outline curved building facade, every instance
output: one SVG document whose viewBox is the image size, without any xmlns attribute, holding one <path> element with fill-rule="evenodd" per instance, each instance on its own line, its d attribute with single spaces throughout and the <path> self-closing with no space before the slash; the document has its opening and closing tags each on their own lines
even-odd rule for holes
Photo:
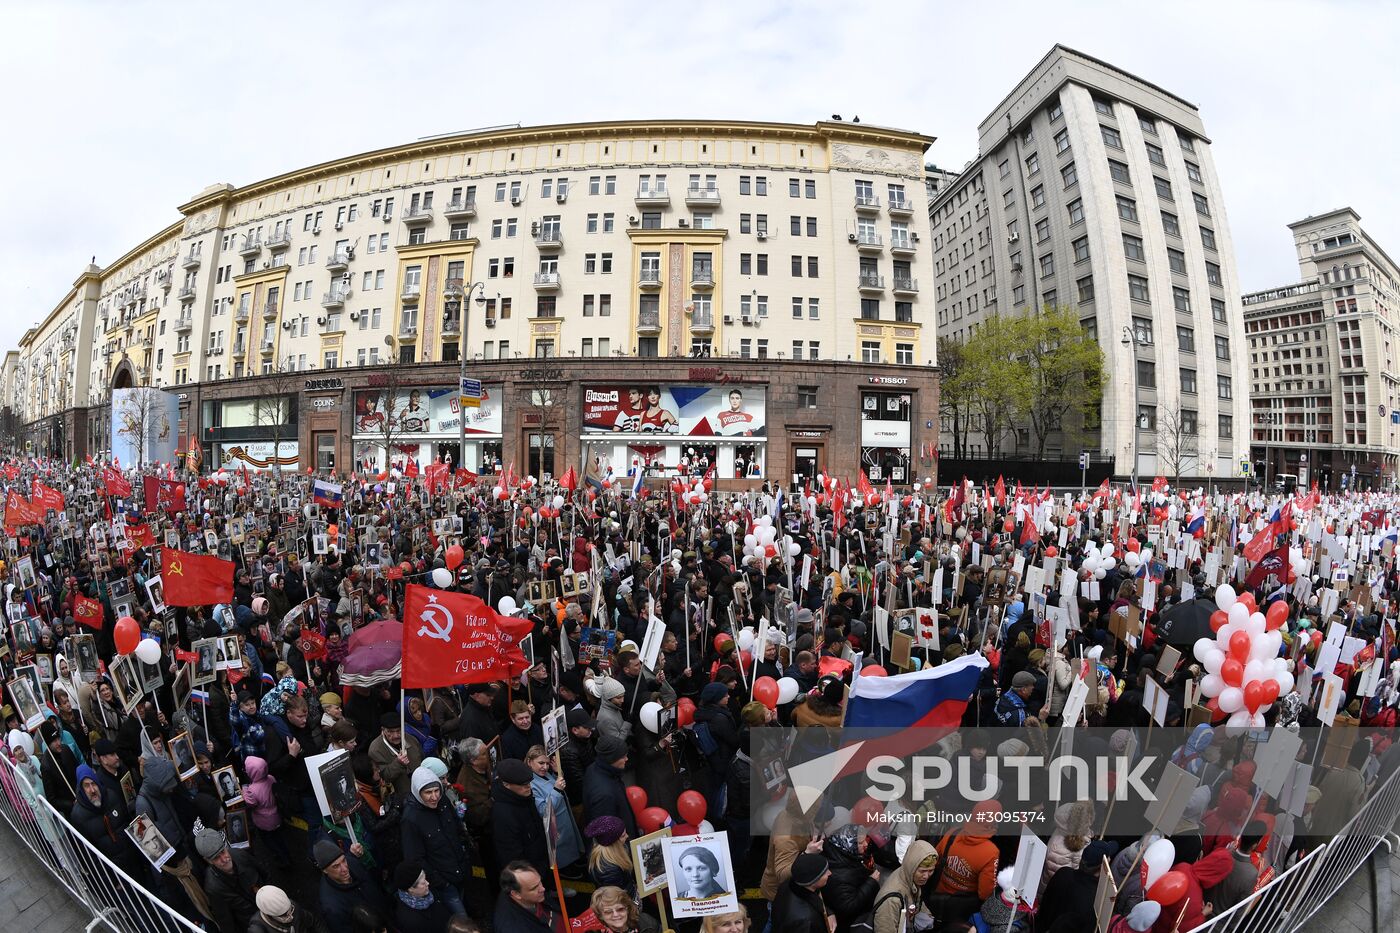
<svg viewBox="0 0 1400 933">
<path fill-rule="evenodd" d="M 930 136 L 837 120 L 809 125 L 751 122 L 642 121 L 499 129 L 430 139 L 300 169 L 242 187 L 214 185 L 178 208 L 182 218 L 105 267 L 89 266 L 46 317 L 24 335 L 5 395 L 34 452 L 69 458 L 111 450 L 111 391 L 153 385 L 179 396 L 178 448 L 201 453 L 206 466 L 381 466 L 387 461 L 461 463 L 475 470 L 515 461 L 518 472 L 551 473 L 589 458 L 622 473 L 635 462 L 713 465 L 720 480 L 780 479 L 821 470 L 904 483 L 931 473 L 937 440 L 937 384 L 924 156 Z M 480 403 L 466 409 L 467 441 L 462 449 L 457 385 L 461 371 L 482 384 Z"/>
</svg>

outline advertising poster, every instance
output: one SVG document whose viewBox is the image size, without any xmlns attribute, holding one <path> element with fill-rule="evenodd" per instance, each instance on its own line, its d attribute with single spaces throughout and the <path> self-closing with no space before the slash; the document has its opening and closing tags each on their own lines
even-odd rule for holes
<svg viewBox="0 0 1400 933">
<path fill-rule="evenodd" d="M 244 466 L 250 471 L 267 470 L 278 467 L 284 470 L 297 471 L 300 446 L 296 440 L 277 442 L 275 454 L 273 449 L 274 443 L 270 441 L 243 442 L 226 445 L 216 445 L 218 461 L 221 467 L 232 472 Z"/>
<path fill-rule="evenodd" d="M 584 434 L 633 434 L 705 437 L 761 437 L 766 435 L 766 388 L 758 386 L 643 385 L 593 385 L 584 389 L 582 421 Z"/>
<path fill-rule="evenodd" d="M 179 400 L 177 395 L 149 387 L 112 389 L 111 420 L 112 455 L 123 465 L 140 465 L 158 463 L 171 464 L 175 460 L 179 418 Z"/>
<path fill-rule="evenodd" d="M 386 392 L 379 390 L 361 390 L 354 393 L 354 434 L 358 435 L 383 435 L 386 420 L 393 419 L 393 433 L 397 436 L 455 436 L 459 430 L 460 405 L 456 387 L 423 387 L 401 390 L 390 400 Z M 480 407 L 467 410 L 466 435 L 493 435 L 501 433 L 502 415 L 500 387 L 483 385 Z"/>
</svg>

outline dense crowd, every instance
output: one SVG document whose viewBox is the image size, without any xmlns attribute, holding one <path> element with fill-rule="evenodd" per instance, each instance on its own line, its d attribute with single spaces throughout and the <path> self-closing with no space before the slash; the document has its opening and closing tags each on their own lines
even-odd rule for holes
<svg viewBox="0 0 1400 933">
<path fill-rule="evenodd" d="M 345 477 L 327 503 L 310 475 L 212 474 L 24 461 L 5 465 L 6 492 L 50 507 L 5 520 L 7 770 L 7 806 L 30 814 L 52 844 L 60 834 L 37 795 L 112 863 L 194 924 L 224 933 L 251 931 L 685 930 L 856 933 L 936 929 L 1091 930 L 1101 872 L 1113 874 L 1112 931 L 1187 931 L 1245 901 L 1325 839 L 1309 827 L 1341 826 L 1400 766 L 1394 733 L 1396 661 L 1393 495 L 1216 493 L 1154 487 L 1071 496 L 968 485 L 883 491 L 821 477 L 802 489 L 717 493 L 706 475 L 635 484 L 453 476 L 440 469 Z M 1071 800 L 1043 813 L 1044 869 L 1016 890 L 1017 835 L 995 832 L 999 800 L 978 802 L 962 825 L 894 823 L 886 807 L 800 806 L 795 795 L 753 787 L 768 762 L 751 760 L 762 729 L 835 730 L 844 723 L 855 679 L 932 671 L 973 655 L 984 661 L 949 752 L 979 763 L 1042 747 L 1051 726 L 1103 726 L 1113 752 L 1167 742 L 1173 764 L 1199 781 L 1175 824 L 1125 838 L 1105 831 L 1104 804 Z M 402 645 L 386 635 L 415 586 L 473 595 L 501 616 L 531 623 L 509 677 L 428 689 L 401 688 Z M 1317 726 L 1368 725 L 1368 737 L 1315 767 L 1297 804 L 1262 790 L 1255 764 L 1261 730 Z M 727 853 L 738 908 L 687 919 L 649 887 L 633 841 L 669 826 L 673 835 L 720 834 L 726 851 L 688 849 L 670 886 L 701 902 L 717 891 Z M 213 555 L 234 563 L 231 598 L 169 607 L 170 556 Z M 317 770 L 340 751 L 350 768 L 337 788 Z M 1341 679 L 1341 697 L 1302 687 L 1323 674 Z M 1345 627 L 1346 660 L 1328 653 L 1334 623 Z M 1266 556 L 1258 535 L 1284 562 L 1261 576 Z"/>
</svg>

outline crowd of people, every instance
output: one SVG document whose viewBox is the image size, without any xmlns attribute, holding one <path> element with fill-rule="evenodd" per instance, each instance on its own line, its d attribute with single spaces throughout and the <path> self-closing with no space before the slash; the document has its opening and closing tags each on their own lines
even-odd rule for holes
<svg viewBox="0 0 1400 933">
<path fill-rule="evenodd" d="M 1396 601 L 1390 494 L 1291 495 L 1292 521 L 1277 523 L 1278 496 L 1108 487 L 1081 497 L 970 486 L 858 491 L 824 476 L 802 489 L 718 493 L 706 477 L 604 485 L 387 474 L 345 477 L 336 505 L 317 504 L 310 475 L 192 474 L 22 460 L 4 465 L 8 496 L 59 495 L 39 519 L 4 527 L 6 805 L 30 814 L 51 843 L 66 828 L 52 824 L 39 797 L 108 860 L 197 927 L 229 933 L 249 931 L 683 931 L 845 933 L 983 929 L 1091 930 L 1101 872 L 1113 874 L 1112 931 L 1187 931 L 1247 900 L 1321 842 L 1384 785 L 1400 765 L 1395 744 Z M 1052 726 L 1103 726 L 1114 752 L 1168 742 L 1171 763 L 1198 781 L 1176 825 L 1125 838 L 1108 831 L 1104 803 L 1071 800 L 1039 815 L 1047 850 L 1042 874 L 1015 888 L 1018 835 L 998 831 L 999 800 L 980 801 L 960 826 L 890 820 L 909 801 L 864 809 L 800 804 L 753 755 L 763 729 L 839 730 L 855 679 L 932 670 L 975 654 L 986 662 L 949 751 L 979 763 L 1042 747 Z M 531 622 L 519 677 L 420 690 L 401 688 L 394 650 L 368 638 L 385 620 L 400 620 L 410 585 L 472 594 L 500 613 Z M 1200 686 L 1220 670 L 1206 660 L 1218 587 L 1270 617 L 1290 689 L 1249 711 L 1251 729 L 1230 728 L 1234 700 Z M 692 919 L 668 915 L 665 893 L 650 895 L 633 841 L 669 824 L 673 833 L 723 834 L 739 908 Z M 1320 721 L 1371 727 L 1342 757 L 1318 762 L 1297 807 L 1256 781 L 1259 730 L 1319 726 Z M 161 544 L 178 553 L 221 555 L 234 563 L 231 600 L 176 607 L 163 604 Z M 716 854 L 698 846 L 672 884 L 700 901 L 718 889 Z M 1298 555 L 1251 587 L 1256 562 L 1238 556 L 1245 540 L 1263 533 Z M 1334 662 L 1344 696 L 1325 699 L 1300 687 L 1322 657 Z M 182 487 L 183 508 L 146 509 L 141 479 Z M 316 771 L 325 752 L 345 752 L 350 771 L 337 797 Z M 1343 576 L 1323 572 L 1320 528 L 1341 541 Z M 1138 869 L 1159 841 L 1171 843 L 1169 862 L 1146 883 Z M 1339 622 L 1352 642 L 1344 663 L 1328 653 L 1322 635 Z M 121 644 L 127 618 L 140 628 L 140 652 Z M 1151 679 L 1167 697 L 1160 710 L 1144 699 Z"/>
</svg>

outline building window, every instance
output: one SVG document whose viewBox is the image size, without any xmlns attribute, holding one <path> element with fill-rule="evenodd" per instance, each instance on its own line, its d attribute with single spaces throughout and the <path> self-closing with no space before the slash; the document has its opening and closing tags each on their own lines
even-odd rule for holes
<svg viewBox="0 0 1400 933">
<path fill-rule="evenodd" d="M 1039 257 L 1040 274 L 1042 278 L 1054 275 L 1054 259 L 1053 254 L 1046 254 Z"/>
<path fill-rule="evenodd" d="M 1227 360 L 1230 358 L 1229 347 L 1229 338 L 1222 336 L 1215 336 L 1216 359 Z"/>
<path fill-rule="evenodd" d="M 1075 199 L 1067 205 L 1067 210 L 1070 224 L 1074 225 L 1084 221 L 1084 211 L 1081 199 Z"/>
<path fill-rule="evenodd" d="M 1148 118 L 1139 115 L 1139 122 L 1143 133 L 1154 136 L 1158 135 L 1155 122 Z"/>
<path fill-rule="evenodd" d="M 896 352 L 895 357 L 895 363 L 905 365 L 912 365 L 914 361 L 914 357 L 913 344 L 907 343 L 897 343 L 895 347 Z"/>
<path fill-rule="evenodd" d="M 1172 249 L 1168 249 L 1169 268 L 1173 273 L 1186 274 L 1187 272 L 1186 259 L 1183 251 Z"/>
<path fill-rule="evenodd" d="M 1107 100 L 1097 96 L 1093 98 L 1095 108 L 1098 113 L 1109 116 L 1113 116 L 1112 104 Z"/>
<path fill-rule="evenodd" d="M 1141 237 L 1125 234 L 1122 237 L 1124 248 L 1124 252 L 1127 259 L 1141 262 L 1145 262 L 1145 253 L 1143 247 L 1143 241 Z"/>
<path fill-rule="evenodd" d="M 1048 218 L 1043 218 L 1035 224 L 1035 229 L 1038 243 L 1042 243 L 1050 239 L 1050 223 Z"/>
<path fill-rule="evenodd" d="M 1227 323 L 1225 302 L 1221 299 L 1211 298 L 1212 317 L 1216 323 Z"/>
<path fill-rule="evenodd" d="M 1232 380 L 1230 376 L 1221 375 L 1217 377 L 1218 398 L 1223 399 L 1233 399 L 1232 386 Z"/>
<path fill-rule="evenodd" d="M 1204 227 L 1200 227 L 1200 233 L 1203 248 L 1213 251 L 1217 251 L 1215 236 L 1213 230 Z"/>
<path fill-rule="evenodd" d="M 1111 148 L 1123 150 L 1120 133 L 1114 128 L 1106 126 L 1101 126 L 1101 131 L 1103 140 L 1106 145 Z"/>
<path fill-rule="evenodd" d="M 1087 261 L 1090 257 L 1089 241 L 1087 237 L 1082 237 L 1073 241 L 1074 257 L 1076 263 Z"/>
<path fill-rule="evenodd" d="M 1130 298 L 1139 301 L 1149 301 L 1150 297 L 1148 281 L 1145 277 L 1133 275 L 1129 275 L 1128 279 Z"/>
<path fill-rule="evenodd" d="M 1175 310 L 1186 313 L 1190 313 L 1190 305 L 1189 290 L 1178 287 L 1173 287 L 1173 302 Z"/>
<path fill-rule="evenodd" d="M 1009 160 L 1003 160 L 999 166 L 1000 176 L 1003 180 L 1008 177 L 1010 173 Z"/>
<path fill-rule="evenodd" d="M 1151 346 L 1154 342 L 1153 336 L 1152 323 L 1150 319 L 1134 316 L 1132 319 L 1132 326 L 1137 345 Z"/>
<path fill-rule="evenodd" d="M 1138 427 L 1140 431 L 1146 431 L 1151 432 L 1156 430 L 1157 415 L 1155 406 L 1149 405 L 1139 405 L 1138 410 Z"/>
<path fill-rule="evenodd" d="M 1064 188 L 1067 189 L 1077 184 L 1077 171 L 1074 162 L 1070 162 L 1061 169 Z"/>
<path fill-rule="evenodd" d="M 1160 199 L 1167 201 L 1173 201 L 1172 189 L 1169 181 L 1158 176 L 1154 176 L 1154 187 Z"/>
<path fill-rule="evenodd" d="M 1196 211 L 1203 216 L 1209 216 L 1210 212 L 1207 197 L 1198 193 L 1193 193 L 1193 199 Z"/>
<path fill-rule="evenodd" d="M 1049 106 L 1048 115 L 1050 121 L 1053 122 L 1060 120 L 1063 115 L 1062 106 L 1058 98 Z"/>
<path fill-rule="evenodd" d="M 1177 215 L 1167 212 L 1162 212 L 1161 215 L 1164 232 L 1169 235 L 1177 237 L 1181 236 Z"/>
<path fill-rule="evenodd" d="M 1136 223 L 1138 220 L 1138 215 L 1136 207 L 1136 203 L 1133 199 L 1122 196 L 1116 197 L 1118 215 L 1122 220 Z"/>
<path fill-rule="evenodd" d="M 1222 285 L 1222 277 L 1221 268 L 1217 263 L 1206 262 L 1207 280 L 1209 284 L 1218 286 Z"/>
<path fill-rule="evenodd" d="M 1198 165 L 1190 161 L 1186 161 L 1185 166 L 1188 177 L 1191 181 L 1199 184 L 1203 184 L 1203 179 Z"/>
<path fill-rule="evenodd" d="M 1044 206 L 1045 202 L 1044 189 L 1043 185 L 1037 185 L 1031 191 L 1031 200 L 1033 209 L 1038 209 Z"/>
<path fill-rule="evenodd" d="M 1160 147 L 1150 143 L 1145 144 L 1148 159 L 1150 163 L 1162 167 L 1166 167 L 1163 150 Z"/>
<path fill-rule="evenodd" d="M 1191 328 L 1182 326 L 1177 326 L 1178 346 L 1178 350 L 1183 353 L 1194 353 L 1194 333 Z"/>
<path fill-rule="evenodd" d="M 877 341 L 862 341 L 861 349 L 862 357 L 862 362 L 869 363 L 881 363 L 881 343 Z"/>
<path fill-rule="evenodd" d="M 1218 416 L 1218 434 L 1220 438 L 1233 438 L 1233 416 L 1223 414 Z"/>
<path fill-rule="evenodd" d="M 1108 163 L 1111 179 L 1115 182 L 1127 185 L 1131 185 L 1131 180 L 1128 166 L 1124 163 L 1109 159 Z"/>
<path fill-rule="evenodd" d="M 1197 394 L 1197 388 L 1196 371 L 1189 369 L 1181 369 L 1179 373 L 1180 387 L 1180 391 L 1185 394 Z"/>
<path fill-rule="evenodd" d="M 880 316 L 880 303 L 878 299 L 868 298 L 862 298 L 860 306 L 861 316 L 861 320 L 879 320 Z"/>
<path fill-rule="evenodd" d="M 1038 154 L 1033 152 L 1025 160 L 1026 167 L 1028 176 L 1032 176 L 1039 173 L 1039 169 Z"/>
<path fill-rule="evenodd" d="M 1190 409 L 1180 409 L 1180 415 L 1179 420 L 1181 433 L 1186 436 L 1194 436 L 1199 433 L 1198 422 L 1198 411 Z"/>
<path fill-rule="evenodd" d="M 1078 298 L 1080 303 L 1092 302 L 1094 298 L 1094 285 L 1092 276 L 1087 276 L 1077 280 Z"/>
<path fill-rule="evenodd" d="M 799 385 L 797 388 L 797 406 L 800 408 L 814 409 L 818 407 L 818 387 L 809 385 Z"/>
<path fill-rule="evenodd" d="M 1067 129 L 1062 129 L 1054 135 L 1054 140 L 1057 154 L 1062 154 L 1070 149 L 1070 143 Z"/>
</svg>

